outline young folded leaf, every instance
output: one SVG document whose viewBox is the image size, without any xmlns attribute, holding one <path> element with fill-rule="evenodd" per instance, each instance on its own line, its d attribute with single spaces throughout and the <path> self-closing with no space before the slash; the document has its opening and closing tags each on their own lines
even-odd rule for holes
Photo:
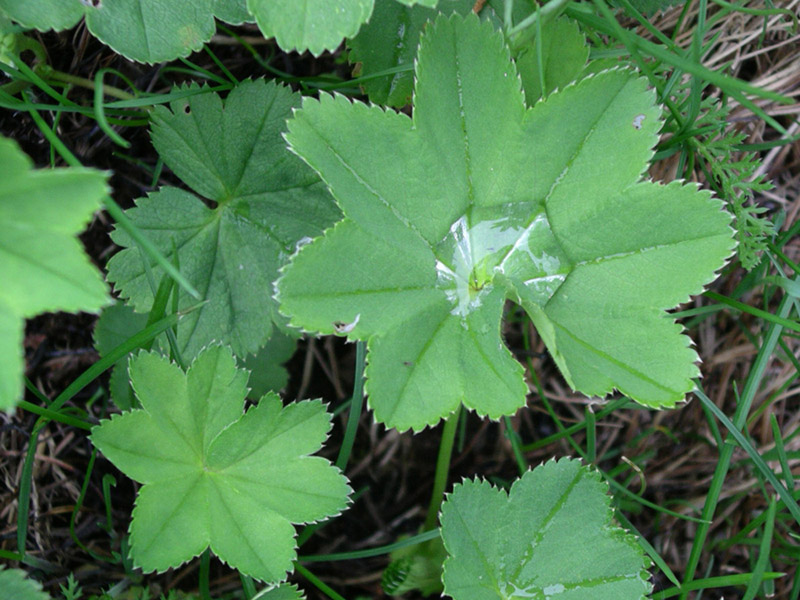
<svg viewBox="0 0 800 600">
<path fill-rule="evenodd" d="M 697 356 L 674 320 L 664 313 L 708 284 L 734 248 L 730 220 L 721 203 L 693 185 L 642 182 L 662 122 L 645 80 L 626 70 L 607 71 L 581 80 L 527 109 L 518 78 L 501 34 L 473 16 L 438 18 L 423 34 L 416 66 L 417 78 L 413 118 L 336 96 L 306 99 L 289 124 L 288 142 L 327 182 L 346 218 L 296 254 L 277 285 L 282 311 L 305 330 L 331 334 L 346 324 L 349 338 L 368 340 L 367 390 L 377 420 L 400 430 L 425 428 L 463 405 L 496 419 L 524 405 L 527 389 L 521 368 L 501 341 L 500 325 L 505 299 L 517 301 L 528 312 L 570 386 L 588 395 L 605 395 L 615 388 L 650 407 L 674 406 L 693 388 Z"/>
<path fill-rule="evenodd" d="M 0 242 L 0 379 L 0 410 L 11 410 L 22 396 L 24 363 L 23 343 L 24 321 L 43 312 L 54 311 L 98 311 L 111 301 L 100 272 L 91 264 L 76 236 L 83 230 L 96 210 L 100 209 L 103 197 L 108 193 L 107 174 L 97 170 L 77 168 L 66 168 L 33 170 L 31 161 L 12 140 L 0 138 L 0 164 L 3 168 L 0 183 L 0 223 L 4 224 Z"/>
<path fill-rule="evenodd" d="M 130 378 L 142 409 L 113 416 L 93 429 L 91 439 L 95 446 L 126 475 L 143 484 L 137 498 L 130 529 L 131 558 L 144 571 L 161 571 L 180 565 L 209 548 L 222 560 L 243 573 L 270 583 L 284 580 L 296 557 L 294 524 L 308 523 L 338 514 L 346 507 L 350 488 L 345 477 L 325 458 L 308 456 L 320 448 L 331 428 L 330 415 L 320 401 L 302 401 L 283 407 L 279 396 L 269 393 L 242 415 L 247 388 L 247 371 L 238 369 L 229 348 L 212 346 L 202 351 L 186 372 L 156 353 L 141 353 L 130 361 Z"/>
<path fill-rule="evenodd" d="M 200 93 L 171 103 L 170 108 L 157 107 L 153 115 L 152 141 L 167 165 L 199 195 L 169 186 L 137 201 L 137 206 L 127 212 L 131 219 L 205 296 L 206 303 L 180 320 L 177 334 L 180 350 L 187 361 L 213 340 L 231 345 L 238 356 L 254 353 L 267 342 L 278 316 L 271 288 L 280 268 L 294 251 L 298 241 L 318 235 L 341 215 L 323 184 L 311 170 L 288 151 L 281 136 L 292 109 L 300 104 L 300 95 L 272 82 L 245 81 L 234 89 L 223 102 L 218 95 L 196 87 L 188 88 Z M 125 232 L 117 229 L 112 237 L 123 249 L 108 262 L 109 279 L 138 312 L 148 312 L 154 300 L 139 250 Z M 180 310 L 196 304 L 197 300 L 181 290 L 178 303 Z M 154 262 L 151 270 L 159 281 L 163 273 Z M 216 202 L 215 208 L 209 208 L 200 197 Z"/>
<path fill-rule="evenodd" d="M 457 485 L 443 504 L 441 514 L 442 538 L 449 556 L 444 563 L 443 579 L 445 594 L 456 600 L 505 600 L 529 598 L 591 598 L 595 600 L 642 600 L 650 591 L 648 560 L 634 536 L 613 524 L 607 487 L 596 471 L 582 466 L 578 460 L 564 459 L 550 462 L 529 471 L 513 484 L 508 493 L 481 480 L 467 480 Z"/>
</svg>

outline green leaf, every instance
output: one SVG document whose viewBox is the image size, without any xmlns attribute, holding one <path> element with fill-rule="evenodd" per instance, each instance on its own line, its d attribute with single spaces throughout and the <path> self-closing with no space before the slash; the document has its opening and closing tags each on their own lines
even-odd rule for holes
<svg viewBox="0 0 800 600">
<path fill-rule="evenodd" d="M 176 0 L 103 0 L 95 6 L 86 6 L 86 23 L 92 34 L 120 54 L 132 60 L 149 63 L 156 63 L 187 55 L 202 48 L 215 32 L 215 26 L 212 9 L 212 0 L 193 0 L 187 3 Z"/>
<path fill-rule="evenodd" d="M 101 358 L 145 328 L 148 322 L 148 315 L 134 312 L 130 306 L 119 302 L 104 309 L 95 325 L 94 334 L 94 346 Z M 117 361 L 112 369 L 109 381 L 109 390 L 112 400 L 116 406 L 122 410 L 129 410 L 137 406 L 134 393 L 129 380 L 127 371 L 128 355 Z M 163 335 L 154 340 L 155 349 L 162 354 L 167 346 L 166 341 Z"/>
<path fill-rule="evenodd" d="M 249 19 L 243 0 L 143 0 L 0 0 L 0 9 L 22 25 L 42 30 L 60 30 L 72 27 L 84 16 L 91 33 L 118 53 L 132 60 L 149 63 L 155 63 L 173 59 L 201 49 L 203 44 L 210 40 L 215 31 L 214 16 L 237 24 Z"/>
<path fill-rule="evenodd" d="M 457 485 L 443 504 L 441 513 L 442 539 L 449 555 L 444 564 L 443 582 L 446 594 L 456 600 L 494 600 L 562 597 L 601 600 L 639 600 L 650 592 L 648 561 L 634 536 L 613 524 L 607 488 L 596 471 L 582 466 L 578 460 L 562 459 L 548 462 L 525 474 L 513 484 L 508 493 L 481 480 L 467 480 Z"/>
<path fill-rule="evenodd" d="M 442 566 L 446 556 L 445 549 L 440 538 L 436 538 L 422 544 L 404 547 L 391 553 L 390 558 L 391 562 L 382 574 L 381 585 L 387 595 L 398 596 L 413 590 L 419 590 L 423 596 L 429 596 L 433 594 L 441 594 L 442 588 Z"/>
<path fill-rule="evenodd" d="M 199 195 L 168 186 L 137 202 L 137 206 L 127 212 L 132 221 L 189 280 L 204 296 L 206 304 L 181 319 L 177 335 L 181 353 L 188 359 L 213 340 L 231 345 L 238 356 L 257 352 L 269 339 L 277 313 L 271 285 L 279 270 L 300 241 L 318 235 L 340 215 L 324 186 L 312 171 L 286 149 L 282 136 L 287 118 L 301 97 L 284 87 L 260 80 L 245 82 L 233 90 L 224 102 L 216 93 L 203 93 L 172 102 L 169 108 L 157 107 L 153 114 L 152 141 L 167 165 Z M 114 241 L 125 248 L 108 262 L 109 279 L 140 313 L 152 308 L 153 295 L 144 267 L 142 255 L 122 229 L 113 234 Z M 196 300 L 181 290 L 178 302 L 179 310 L 196 304 Z M 162 277 L 162 270 L 153 262 L 152 269 L 156 282 Z M 217 204 L 211 209 L 201 198 Z"/>
<path fill-rule="evenodd" d="M 390 427 L 419 430 L 454 411 L 460 404 L 496 419 L 524 405 L 527 391 L 521 368 L 501 342 L 500 323 L 506 298 L 519 302 L 529 314 L 570 385 L 587 394 L 605 395 L 615 388 L 649 406 L 672 406 L 693 388 L 696 355 L 672 319 L 664 313 L 712 280 L 734 247 L 729 217 L 720 203 L 694 186 L 641 181 L 661 126 L 660 115 L 646 81 L 625 70 L 606 71 L 565 88 L 526 110 L 520 83 L 501 34 L 475 16 L 439 18 L 423 33 L 416 69 L 417 80 L 413 117 L 327 95 L 307 100 L 289 123 L 287 138 L 293 150 L 323 176 L 346 218 L 296 254 L 277 285 L 282 308 L 295 325 L 320 333 L 346 333 L 350 338 L 368 340 L 367 388 L 376 419 Z"/>
<path fill-rule="evenodd" d="M 0 590 L 2 590 L 2 597 L 11 600 L 50 600 L 50 595 L 44 592 L 40 583 L 31 579 L 27 578 L 25 572 L 19 569 L 7 569 L 4 565 L 0 565 Z"/>
<path fill-rule="evenodd" d="M 275 587 L 262 595 L 263 594 L 258 595 L 259 600 L 304 600 L 305 596 L 298 590 L 296 586 L 287 584 L 282 584 Z"/>
<path fill-rule="evenodd" d="M 42 584 L 26 577 L 25 572 L 19 569 L 7 569 L 4 565 L 0 565 L 0 590 L 2 590 L 2 597 L 17 600 L 50 600 L 50 595 L 42 590 Z"/>
<path fill-rule="evenodd" d="M 286 369 L 283 365 L 291 358 L 297 347 L 297 342 L 295 338 L 278 331 L 275 331 L 266 345 L 255 354 L 246 356 L 242 366 L 250 372 L 250 376 L 248 384 L 250 391 L 248 397 L 256 400 L 271 390 L 277 392 L 284 388 L 288 381 L 288 374 Z"/>
<path fill-rule="evenodd" d="M 128 371 L 142 409 L 114 416 L 93 429 L 91 438 L 96 447 L 126 475 L 144 485 L 138 493 L 130 529 L 131 555 L 135 565 L 147 572 L 176 567 L 209 548 L 222 560 L 243 573 L 270 583 L 284 580 L 296 556 L 294 524 L 313 522 L 342 512 L 351 491 L 344 476 L 324 458 L 307 456 L 320 448 L 330 429 L 330 417 L 321 401 L 303 401 L 283 407 L 278 396 L 269 393 L 243 415 L 242 411 L 247 390 L 247 372 L 236 368 L 235 359 L 228 348 L 213 345 L 199 354 L 186 373 L 156 353 L 141 353 L 132 359 Z"/>
<path fill-rule="evenodd" d="M 214 15 L 219 19 L 228 23 L 238 25 L 247 22 L 252 22 L 253 18 L 247 9 L 246 0 L 212 0 L 212 4 Z"/>
<path fill-rule="evenodd" d="M 414 6 L 405 6 L 396 0 L 376 0 L 373 13 L 368 23 L 362 27 L 357 36 L 347 42 L 350 49 L 349 62 L 360 63 L 359 76 L 370 76 L 403 65 L 412 65 L 416 56 L 419 38 L 425 24 L 439 13 L 449 14 L 454 11 L 464 16 L 472 10 L 475 0 L 441 0 L 435 10 L 421 3 Z M 361 84 L 372 102 L 400 107 L 411 102 L 414 74 L 410 71 L 404 71 L 369 80 Z M 437 5 L 434 1 L 427 4 L 432 7 Z"/>
<path fill-rule="evenodd" d="M 542 30 L 541 55 L 538 50 L 539 46 L 535 38 L 531 40 L 517 52 L 516 64 L 521 78 L 527 104 L 532 105 L 541 98 L 577 79 L 585 67 L 589 54 L 589 50 L 585 38 L 576 22 L 563 18 L 548 23 Z"/>
<path fill-rule="evenodd" d="M 0 181 L 0 223 L 4 224 L 0 244 L 0 337 L 0 410 L 11 410 L 21 396 L 23 389 L 23 354 L 22 350 L 24 319 L 49 311 L 83 311 L 96 312 L 110 301 L 108 291 L 98 270 L 91 264 L 76 236 L 83 230 L 107 193 L 106 174 L 95 170 L 78 168 L 33 170 L 31 162 L 13 141 L 0 137 L 0 162 L 3 166 L 3 177 Z"/>
<path fill-rule="evenodd" d="M 247 0 L 247 8 L 252 14 L 265 37 L 274 37 L 281 48 L 286 51 L 309 51 L 315 56 L 319 56 L 323 51 L 336 49 L 344 37 L 351 37 L 355 35 L 363 23 L 369 19 L 373 9 L 373 0 L 305 0 L 301 2 L 294 0 Z"/>
<path fill-rule="evenodd" d="M 0 0 L 0 11 L 4 11 L 10 18 L 24 26 L 35 28 L 41 31 L 54 30 L 58 31 L 72 27 L 80 20 L 84 13 L 83 6 L 79 0 Z"/>
</svg>

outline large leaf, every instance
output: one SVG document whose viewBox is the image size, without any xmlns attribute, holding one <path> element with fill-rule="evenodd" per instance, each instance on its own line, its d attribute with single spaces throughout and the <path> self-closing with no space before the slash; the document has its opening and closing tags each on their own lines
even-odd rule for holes
<svg viewBox="0 0 800 600">
<path fill-rule="evenodd" d="M 41 30 L 61 30 L 74 26 L 84 15 L 89 29 L 96 37 L 116 51 L 130 59 L 142 62 L 153 63 L 174 59 L 200 49 L 204 43 L 210 40 L 215 30 L 214 16 L 233 23 L 240 23 L 249 18 L 243 0 L 152 0 L 0 0 L 0 9 L 23 25 Z"/>
<path fill-rule="evenodd" d="M 108 191 L 105 173 L 81 168 L 33 170 L 31 162 L 10 139 L 0 138 L 0 163 L 3 167 L 3 176 L 0 180 L 0 223 L 4 224 L 0 239 L 0 288 L 0 410 L 12 409 L 23 392 L 23 353 L 22 349 L 24 320 L 49 311 L 97 311 L 110 302 L 108 291 L 98 270 L 91 264 L 76 236 L 82 231 Z"/>
<path fill-rule="evenodd" d="M 127 212 L 131 219 L 204 295 L 205 304 L 182 319 L 178 326 L 178 341 L 185 358 L 189 358 L 214 339 L 231 345 L 238 356 L 256 352 L 269 339 L 276 310 L 271 288 L 279 270 L 300 240 L 317 235 L 338 217 L 338 210 L 317 176 L 286 149 L 282 136 L 287 118 L 301 97 L 280 85 L 250 80 L 235 88 L 224 101 L 214 93 L 197 94 L 172 103 L 169 109 L 158 106 L 153 115 L 152 141 L 167 165 L 200 196 L 170 186 L 136 202 L 138 206 Z M 126 233 L 117 229 L 112 238 L 125 249 L 109 261 L 109 279 L 140 313 L 150 310 L 154 298 L 140 254 Z M 178 305 L 181 310 L 198 301 L 180 290 Z M 156 280 L 160 280 L 163 271 L 152 265 Z M 200 197 L 217 203 L 212 209 Z"/>
<path fill-rule="evenodd" d="M 551 461 L 528 472 L 515 482 L 508 493 L 480 480 L 467 480 L 457 485 L 443 504 L 441 513 L 442 539 L 449 555 L 444 564 L 443 582 L 446 594 L 456 600 L 504 600 L 528 598 L 552 598 L 606 600 L 641 600 L 650 590 L 647 559 L 633 536 L 613 524 L 607 488 L 596 471 L 583 467 L 578 460 L 563 459 L 557 462 Z"/>
<path fill-rule="evenodd" d="M 344 476 L 324 458 L 307 456 L 320 448 L 330 430 L 330 417 L 321 401 L 303 401 L 284 407 L 276 394 L 265 395 L 255 407 L 242 414 L 247 388 L 247 371 L 239 370 L 229 349 L 214 345 L 200 353 L 187 372 L 155 353 L 140 353 L 129 366 L 132 385 L 143 408 L 112 417 L 93 429 L 91 438 L 96 447 L 124 473 L 144 485 L 138 493 L 130 529 L 131 553 L 134 563 L 145 571 L 162 570 L 180 565 L 210 547 L 218 557 L 240 571 L 263 581 L 283 581 L 295 558 L 295 524 L 312 522 L 338 513 L 346 507 L 350 489 Z"/>
<path fill-rule="evenodd" d="M 406 6 L 395 0 L 376 0 L 372 16 L 367 24 L 362 27 L 357 36 L 348 41 L 350 63 L 360 63 L 359 76 L 371 76 L 394 68 L 413 65 L 421 33 L 425 24 L 440 12 L 448 15 L 454 11 L 464 15 L 473 10 L 474 0 L 441 0 L 435 10 L 422 5 Z M 394 106 L 403 106 L 411 102 L 413 87 L 413 71 L 407 70 L 381 77 L 366 80 L 362 86 L 372 102 Z"/>
<path fill-rule="evenodd" d="M 663 312 L 702 290 L 733 249 L 729 217 L 718 200 L 692 186 L 641 181 L 662 121 L 646 81 L 627 71 L 606 71 L 556 93 L 526 110 L 518 78 L 501 35 L 472 15 L 438 19 L 423 34 L 416 68 L 417 80 L 413 118 L 325 94 L 318 100 L 307 99 L 289 124 L 288 142 L 327 182 L 347 218 L 299 251 L 277 285 L 283 309 L 295 325 L 320 333 L 346 332 L 349 337 L 368 340 L 367 387 L 377 420 L 402 430 L 432 425 L 462 404 L 494 419 L 523 406 L 527 390 L 520 367 L 501 342 L 500 323 L 505 299 L 514 299 L 528 311 L 570 385 L 589 395 L 604 395 L 616 388 L 649 406 L 672 406 L 693 388 L 696 355 L 677 324 Z"/>
</svg>

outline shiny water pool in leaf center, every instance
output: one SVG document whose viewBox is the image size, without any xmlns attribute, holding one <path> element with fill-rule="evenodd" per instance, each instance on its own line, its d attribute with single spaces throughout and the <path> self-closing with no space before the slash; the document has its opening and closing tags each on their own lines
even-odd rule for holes
<svg viewBox="0 0 800 600">
<path fill-rule="evenodd" d="M 449 232 L 435 249 L 438 284 L 453 304 L 453 313 L 465 316 L 480 306 L 484 297 L 504 279 L 518 287 L 524 285 L 526 298 L 543 306 L 562 283 L 571 269 L 571 264 L 552 233 L 544 208 L 530 203 L 514 203 L 489 207 L 472 207 L 452 225 Z"/>
</svg>

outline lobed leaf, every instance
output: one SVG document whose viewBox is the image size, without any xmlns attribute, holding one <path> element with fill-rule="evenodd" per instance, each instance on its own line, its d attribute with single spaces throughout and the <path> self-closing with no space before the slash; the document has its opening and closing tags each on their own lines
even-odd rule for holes
<svg viewBox="0 0 800 600">
<path fill-rule="evenodd" d="M 442 539 L 448 553 L 442 576 L 445 594 L 456 600 L 505 600 L 527 598 L 590 598 L 598 600 L 639 600 L 650 592 L 648 562 L 635 537 L 613 524 L 607 488 L 596 471 L 582 466 L 578 460 L 563 459 L 548 462 L 526 473 L 512 485 L 508 493 L 481 480 L 466 480 L 457 485 L 442 505 L 441 516 Z"/>
<path fill-rule="evenodd" d="M 157 107 L 153 115 L 152 141 L 167 165 L 199 195 L 168 186 L 140 201 L 127 213 L 135 225 L 154 242 L 204 296 L 206 304 L 182 318 L 176 335 L 184 358 L 190 358 L 214 339 L 231 345 L 238 356 L 256 353 L 270 338 L 274 321 L 280 321 L 272 295 L 272 284 L 281 268 L 300 241 L 318 235 L 340 215 L 323 184 L 298 158 L 289 153 L 282 138 L 286 119 L 300 102 L 300 96 L 272 82 L 246 81 L 231 92 L 225 101 L 213 93 L 198 94 L 171 103 L 170 108 Z M 108 262 L 109 279 L 140 313 L 152 309 L 153 296 L 141 255 L 125 232 L 117 229 L 111 237 L 124 249 Z M 196 304 L 196 300 L 181 290 L 178 297 L 179 310 Z M 158 281 L 163 273 L 155 263 L 150 268 Z M 216 205 L 211 209 L 203 199 Z"/>
<path fill-rule="evenodd" d="M 105 173 L 91 169 L 73 168 L 33 170 L 31 162 L 13 141 L 0 137 L 0 163 L 4 166 L 3 177 L 0 187 L 0 220 L 4 227 L 0 247 L 0 330 L 0 410 L 11 410 L 22 395 L 23 361 L 22 347 L 24 320 L 49 311 L 97 311 L 110 301 L 107 289 L 98 270 L 91 264 L 76 236 L 82 231 L 108 191 Z"/>
<path fill-rule="evenodd" d="M 710 283 L 734 247 L 729 217 L 719 202 L 693 186 L 642 181 L 662 122 L 647 81 L 626 70 L 610 70 L 585 78 L 526 109 L 519 79 L 501 34 L 472 16 L 438 17 L 422 36 L 418 54 L 413 118 L 335 96 L 306 99 L 289 124 L 287 139 L 292 149 L 321 175 L 344 213 L 344 219 L 295 255 L 277 285 L 281 308 L 295 325 L 320 333 L 339 333 L 368 341 L 367 391 L 377 420 L 400 430 L 425 428 L 452 412 L 460 403 L 494 419 L 524 405 L 527 390 L 520 367 L 502 343 L 500 323 L 506 298 L 525 307 L 569 384 L 588 395 L 604 395 L 616 389 L 651 407 L 672 406 L 692 390 L 696 356 L 678 327 L 664 312 Z"/>
<path fill-rule="evenodd" d="M 308 456 L 320 448 L 330 430 L 330 417 L 321 401 L 303 401 L 284 407 L 276 394 L 268 394 L 242 415 L 248 373 L 237 368 L 231 351 L 221 346 L 210 346 L 198 355 L 186 373 L 156 353 L 140 353 L 130 362 L 130 378 L 142 408 L 112 417 L 93 429 L 91 438 L 96 447 L 124 473 L 143 485 L 137 497 L 131 525 L 131 555 L 135 564 L 146 571 L 161 571 L 179 565 L 209 548 L 221 559 L 243 573 L 268 582 L 283 581 L 295 558 L 294 524 L 311 522 L 337 514 L 345 508 L 350 489 L 344 476 L 324 458 Z"/>
</svg>

